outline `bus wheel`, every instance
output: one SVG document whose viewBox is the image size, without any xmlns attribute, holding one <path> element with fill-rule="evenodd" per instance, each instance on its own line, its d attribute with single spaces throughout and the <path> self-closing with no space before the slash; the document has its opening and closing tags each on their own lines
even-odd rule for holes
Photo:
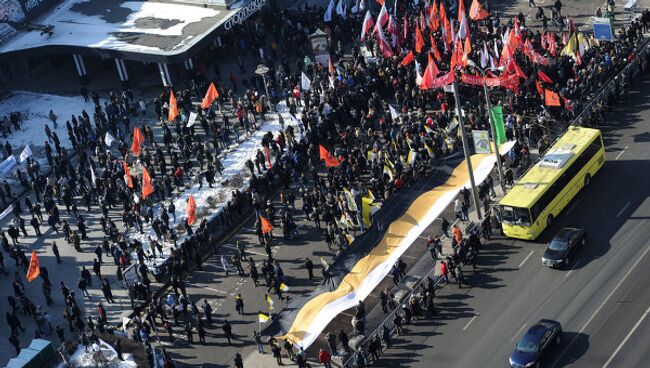
<svg viewBox="0 0 650 368">
<path fill-rule="evenodd" d="M 554 218 L 553 215 L 549 215 L 547 218 L 547 227 L 550 227 L 553 222 Z"/>
<path fill-rule="evenodd" d="M 587 174 L 584 179 L 584 185 L 585 187 L 589 186 L 591 179 L 591 175 L 589 174 Z"/>
</svg>

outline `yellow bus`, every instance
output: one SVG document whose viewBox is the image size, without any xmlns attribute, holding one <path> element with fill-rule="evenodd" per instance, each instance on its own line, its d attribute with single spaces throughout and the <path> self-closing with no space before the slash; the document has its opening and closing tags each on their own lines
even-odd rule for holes
<svg viewBox="0 0 650 368">
<path fill-rule="evenodd" d="M 500 203 L 502 226 L 505 235 L 513 238 L 533 240 L 537 238 L 545 228 L 549 226 L 558 215 L 583 187 L 588 186 L 592 178 L 604 164 L 605 158 L 605 152 L 601 132 L 596 129 L 571 126 L 547 151 L 539 161 L 535 164 L 516 182 L 514 186 L 503 198 Z"/>
</svg>

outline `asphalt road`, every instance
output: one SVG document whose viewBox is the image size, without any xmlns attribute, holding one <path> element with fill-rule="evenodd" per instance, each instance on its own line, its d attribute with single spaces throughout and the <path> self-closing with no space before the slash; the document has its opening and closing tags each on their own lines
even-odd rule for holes
<svg viewBox="0 0 650 368">
<path fill-rule="evenodd" d="M 438 301 L 439 315 L 434 321 L 424 321 L 410 328 L 409 333 L 379 362 L 379 366 L 407 365 L 411 367 L 424 367 L 433 364 L 448 367 L 506 367 L 514 344 L 526 329 L 543 317 L 562 322 L 564 330 L 562 342 L 551 350 L 543 365 L 549 367 L 646 367 L 650 353 L 646 347 L 650 334 L 650 292 L 647 287 L 650 280 L 650 169 L 650 110 L 647 102 L 650 95 L 650 81 L 640 83 L 627 101 L 616 107 L 616 111 L 608 116 L 608 125 L 602 128 L 606 140 L 607 162 L 588 188 L 583 190 L 536 243 L 503 239 L 492 242 L 479 259 L 479 270 L 476 274 L 468 273 L 472 288 L 459 290 L 453 286 L 446 287 Z M 546 243 L 558 229 L 567 226 L 583 226 L 589 235 L 587 245 L 574 254 L 567 270 L 553 270 L 541 265 L 541 257 Z"/>
</svg>

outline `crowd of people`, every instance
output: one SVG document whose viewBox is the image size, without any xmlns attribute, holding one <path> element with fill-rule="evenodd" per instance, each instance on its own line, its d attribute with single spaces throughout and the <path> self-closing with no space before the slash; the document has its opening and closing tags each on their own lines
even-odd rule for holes
<svg viewBox="0 0 650 368">
<path fill-rule="evenodd" d="M 220 38 L 220 48 L 205 50 L 184 89 L 166 89 L 149 105 L 128 89 L 101 98 L 96 92 L 90 96 L 96 108 L 68 118 L 49 114 L 54 128 L 64 120 L 72 148 L 63 147 L 57 133 L 46 126 L 47 141 L 43 143 L 51 173 L 43 172 L 34 158 L 28 159 L 26 174 L 19 170 L 20 182 L 27 192 L 20 198 L 6 183 L 0 190 L 2 205 L 13 205 L 13 219 L 1 236 L 0 266 L 5 273 L 4 253 L 14 259 L 13 294 L 7 297 L 12 310 L 6 315 L 11 331 L 10 341 L 15 347 L 23 329 L 19 319 L 31 316 L 39 322 L 36 337 L 56 331 L 62 342 L 65 338 L 63 326 L 52 327 L 50 314 L 26 295 L 21 273 L 30 265 L 23 248 L 25 237 L 47 237 L 40 228 L 46 224 L 58 237 L 47 245 L 60 265 L 59 244 L 68 243 L 78 251 L 92 251 L 96 255 L 92 269 L 106 302 L 97 303 L 96 312 L 81 310 L 72 287 L 59 283 L 65 302 L 63 313 L 71 333 L 111 331 L 103 303 L 113 303 L 111 280 L 124 281 L 123 269 L 134 263 L 141 281 L 129 287 L 130 300 L 147 300 L 143 314 L 130 322 L 132 338 L 150 347 L 151 330 L 162 325 L 173 342 L 173 328 L 182 328 L 191 344 L 195 331 L 204 343 L 207 327 L 213 326 L 212 308 L 206 300 L 200 309 L 186 294 L 184 277 L 203 261 L 201 249 L 213 249 L 218 240 L 205 217 L 195 227 L 186 220 L 178 227 L 173 199 L 193 184 L 213 186 L 224 169 L 219 153 L 254 130 L 268 117 L 280 119 L 281 131 L 267 133 L 255 157 L 247 162 L 247 190 L 234 189 L 215 224 L 227 229 L 247 210 L 255 211 L 259 242 L 267 249 L 267 259 L 255 260 L 242 245 L 236 257 L 221 260 L 227 270 L 232 263 L 240 275 L 248 274 L 258 284 L 258 262 L 268 290 L 281 297 L 284 278 L 281 264 L 274 259 L 269 244 L 280 241 L 263 229 L 263 218 L 279 226 L 286 241 L 295 236 L 295 218 L 301 212 L 321 233 L 330 250 L 342 251 L 350 245 L 354 235 L 370 227 L 363 213 L 363 197 L 371 197 L 373 203 L 386 202 L 432 170 L 439 161 L 459 149 L 454 100 L 441 89 L 420 89 L 417 82 L 423 71 L 403 62 L 404 56 L 420 47 L 415 59 L 421 66 L 435 64 L 443 73 L 472 74 L 481 72 L 479 59 L 496 66 L 490 73 L 520 74 L 516 86 L 491 92 L 492 104 L 504 107 L 506 135 L 518 141 L 509 158 L 510 182 L 530 164 L 530 148 L 545 150 L 554 134 L 572 119 L 606 80 L 637 56 L 634 51 L 648 24 L 648 16 L 626 28 L 615 43 L 599 43 L 592 40 L 571 54 L 562 52 L 575 30 L 571 20 L 558 25 L 560 33 L 531 31 L 523 14 L 503 22 L 496 11 L 483 20 L 452 25 L 460 34 L 448 35 L 441 14 L 444 7 L 454 21 L 459 7 L 443 0 L 435 11 L 426 3 L 399 2 L 395 13 L 376 23 L 388 23 L 390 54 L 376 36 L 367 35 L 361 44 L 356 38 L 364 24 L 362 12 L 322 22 L 323 9 L 291 10 L 265 9 Z M 440 263 L 444 279 L 449 272 L 461 287 L 465 281 L 461 264 L 475 262 L 480 233 L 459 239 L 452 233 L 455 253 Z M 234 49 L 241 74 L 247 73 L 245 57 L 261 58 L 270 69 L 267 87 L 257 77 L 224 76 L 212 55 Z M 460 86 L 466 126 L 485 131 L 490 126 L 481 87 Z M 331 52 L 329 65 L 315 64 L 309 59 L 309 37 L 319 26 L 327 30 Z M 89 245 L 84 211 L 100 211 L 103 240 Z M 428 285 L 408 309 L 413 316 L 432 309 L 435 289 Z M 208 109 L 197 109 L 192 102 L 200 101 L 211 82 L 222 95 Z M 295 129 L 267 107 L 283 103 L 299 123 Z M 175 295 L 156 295 L 151 288 L 152 272 L 157 281 L 170 281 Z M 84 266 L 77 287 L 86 299 L 94 277 Z M 137 157 L 133 154 L 130 132 L 137 126 L 146 138 Z M 51 286 L 46 266 L 40 269 L 45 304 L 52 305 Z M 20 128 L 21 116 L 14 114 L 2 120 L 3 135 Z M 545 106 L 540 87 L 555 92 L 562 98 L 561 106 Z M 143 197 L 141 174 L 146 170 L 151 177 L 152 195 Z M 156 234 L 144 243 L 131 235 L 150 228 Z M 169 122 L 171 92 L 175 94 L 179 116 Z M 118 267 L 110 278 L 101 271 L 108 258 Z M 149 269 L 149 260 L 164 256 L 168 258 L 160 269 Z M 220 326 L 229 343 L 234 331 L 227 319 Z M 462 44 L 470 62 L 458 60 L 453 52 Z M 378 357 L 383 349 L 375 335 L 371 356 Z M 327 362 L 338 350 L 332 344 L 322 354 Z M 186 121 L 192 111 L 198 114 L 198 124 L 188 127 Z M 440 239 L 435 237 L 429 244 L 437 260 Z M 310 79 L 310 89 L 301 88 L 302 74 Z M 382 292 L 384 309 L 391 299 L 389 290 Z M 460 209 L 462 219 L 470 205 L 466 198 Z M 121 212 L 121 224 L 110 216 L 112 210 Z M 107 133 L 116 138 L 117 148 L 106 140 Z M 307 361 L 285 350 L 304 367 Z M 279 201 L 270 196 L 276 187 L 280 189 Z M 510 55 L 498 51 L 509 46 L 515 48 Z M 489 239 L 488 224 L 483 224 L 482 235 Z M 415 27 L 421 32 L 422 44 L 414 37 Z M 390 333 L 380 337 L 390 348 Z M 490 192 L 481 195 L 488 208 Z M 303 201 L 299 212 L 295 207 L 296 197 Z M 323 163 L 322 148 L 331 156 Z M 399 280 L 401 267 L 396 267 L 394 279 Z M 279 348 L 274 342 L 270 348 L 275 356 Z M 466 26 L 466 34 L 461 43 L 460 30 Z M 34 236 L 27 231 L 26 221 L 33 227 Z M 375 57 L 364 57 L 363 46 Z M 15 149 L 7 142 L 7 156 Z M 597 118 L 588 114 L 586 125 Z"/>
</svg>

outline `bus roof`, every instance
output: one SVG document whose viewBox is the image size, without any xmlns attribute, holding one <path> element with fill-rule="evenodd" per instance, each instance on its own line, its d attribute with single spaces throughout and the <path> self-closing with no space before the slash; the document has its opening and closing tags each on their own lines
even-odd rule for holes
<svg viewBox="0 0 650 368">
<path fill-rule="evenodd" d="M 595 138 L 601 134 L 599 130 L 588 128 L 572 126 L 552 145 L 541 159 L 536 163 L 516 182 L 514 187 L 508 192 L 500 202 L 501 205 L 527 208 L 534 204 L 537 200 L 545 191 L 548 186 L 556 181 L 564 171 L 564 167 L 573 162 Z"/>
</svg>

